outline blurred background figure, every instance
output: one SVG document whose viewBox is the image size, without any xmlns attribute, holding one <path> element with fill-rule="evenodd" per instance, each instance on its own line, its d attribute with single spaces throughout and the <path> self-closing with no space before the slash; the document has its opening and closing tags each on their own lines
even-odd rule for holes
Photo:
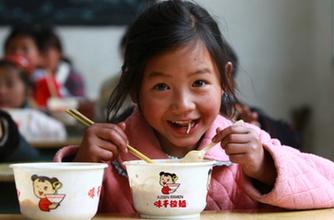
<svg viewBox="0 0 334 220">
<path fill-rule="evenodd" d="M 121 76 L 120 72 L 105 80 L 104 82 L 100 88 L 100 92 L 98 98 L 97 98 L 95 114 L 95 120 L 99 122 L 103 122 L 107 120 L 107 109 L 110 96 L 114 90 L 116 86 L 117 86 Z M 127 97 L 126 100 L 120 110 L 117 114 L 117 118 L 116 121 L 123 121 L 126 117 L 130 115 L 133 109 L 133 105 L 132 101 L 130 97 Z M 126 29 L 121 39 L 119 45 L 119 50 L 122 57 L 123 59 L 127 41 L 127 31 Z"/>
<path fill-rule="evenodd" d="M 65 57 L 62 43 L 60 38 L 55 31 L 52 26 L 42 26 L 39 31 L 37 37 L 37 43 L 39 51 L 40 51 L 42 68 L 44 69 L 44 73 L 40 72 L 37 72 L 32 76 L 37 85 L 42 83 L 49 81 L 45 78 L 51 76 L 55 78 L 56 82 L 58 83 L 54 88 L 46 87 L 44 86 L 42 90 L 37 86 L 36 91 L 36 99 L 39 104 L 46 106 L 48 98 L 51 96 L 64 97 L 85 97 L 85 90 L 84 81 L 81 74 L 75 69 L 69 59 Z M 48 93 L 48 97 L 44 95 Z"/>
<path fill-rule="evenodd" d="M 63 46 L 60 38 L 51 26 L 47 26 L 24 24 L 20 25 L 16 25 L 12 27 L 4 43 L 4 51 L 5 55 L 13 55 L 18 54 L 24 56 L 31 62 L 33 70 L 32 77 L 33 82 L 35 83 L 45 77 L 46 74 L 50 74 L 57 83 L 49 90 L 56 89 L 59 96 L 66 97 L 85 97 L 85 90 L 84 81 L 81 74 L 75 69 L 68 58 L 65 58 L 63 50 Z M 39 88 L 35 88 L 37 93 Z M 50 93 L 50 91 L 45 91 L 45 93 Z"/>
<path fill-rule="evenodd" d="M 31 64 L 33 69 L 32 71 L 36 71 L 37 69 L 41 67 L 41 58 L 38 47 L 37 38 L 37 26 L 32 25 L 21 24 L 23 25 L 15 25 L 11 27 L 10 32 L 5 39 L 3 49 L 5 55 L 17 55 L 15 54 L 21 55 L 27 58 Z"/>
<path fill-rule="evenodd" d="M 85 98 L 85 90 L 84 81 L 81 74 L 74 69 L 69 59 L 65 58 L 63 46 L 61 40 L 55 31 L 51 26 L 24 24 L 19 24 L 11 27 L 10 31 L 4 43 L 4 51 L 5 55 L 14 55 L 18 54 L 27 58 L 32 65 L 32 72 L 30 76 L 32 85 L 32 98 L 34 101 L 34 107 L 46 112 L 64 123 L 74 123 L 65 115 L 64 110 L 68 108 L 77 108 L 91 118 L 94 114 L 94 102 Z"/>
<path fill-rule="evenodd" d="M 40 28 L 36 25 L 26 24 L 21 24 L 12 26 L 8 35 L 5 40 L 3 49 L 5 55 L 20 55 L 25 57 L 31 64 L 32 71 L 30 77 L 37 75 L 44 75 L 45 71 L 42 66 L 42 57 L 40 51 L 38 47 L 38 40 L 39 32 Z M 48 81 L 47 85 L 43 85 L 41 82 L 40 85 L 36 85 L 32 77 L 32 94 L 35 100 L 36 98 L 36 88 L 43 89 L 43 87 L 47 87 L 54 91 L 58 91 L 60 86 L 53 77 L 48 77 Z M 44 110 L 46 106 L 46 103 L 41 103 L 42 101 L 38 100 L 35 107 L 38 107 Z M 60 91 L 56 93 L 60 96 Z M 48 95 L 51 92 L 47 91 Z"/>
<path fill-rule="evenodd" d="M 37 72 L 33 75 L 33 79 L 36 85 L 35 90 L 35 99 L 39 106 L 46 107 L 50 114 L 68 125 L 73 124 L 73 119 L 68 116 L 64 111 L 69 108 L 76 108 L 85 115 L 91 118 L 95 115 L 95 102 L 86 97 L 84 77 L 82 75 L 74 66 L 68 57 L 65 56 L 64 48 L 61 39 L 52 26 L 41 26 L 38 32 L 37 39 L 38 48 L 41 56 L 41 64 L 44 71 L 43 73 Z"/>
<path fill-rule="evenodd" d="M 284 145 L 286 145 L 301 149 L 303 148 L 303 141 L 302 134 L 290 123 L 280 120 L 272 118 L 263 111 L 258 108 L 252 107 L 246 103 L 236 100 L 235 103 L 236 109 L 235 116 L 234 120 L 238 120 L 242 119 L 244 121 L 255 125 L 266 131 L 270 134 L 272 138 L 277 138 Z M 231 78 L 235 79 L 237 74 L 239 64 L 239 60 L 237 55 L 233 48 L 225 41 L 226 47 L 226 53 L 231 65 L 227 65 L 224 70 L 232 74 Z M 229 101 L 227 96 L 222 96 L 223 102 Z M 233 80 L 234 89 L 238 90 L 234 80 Z"/>
<path fill-rule="evenodd" d="M 8 55 L 0 59 L 0 108 L 27 108 L 36 106 L 32 97 L 32 84 L 30 79 L 30 75 L 32 72 L 32 65 L 24 56 L 20 55 Z"/>
<path fill-rule="evenodd" d="M 63 124 L 55 119 L 50 117 L 38 110 L 33 108 L 34 104 L 31 98 L 31 78 L 32 70 L 30 62 L 24 57 L 20 55 L 8 55 L 0 59 L 0 109 L 6 110 L 14 118 L 21 133 L 28 141 L 51 140 L 64 140 L 66 137 L 66 131 Z"/>
</svg>

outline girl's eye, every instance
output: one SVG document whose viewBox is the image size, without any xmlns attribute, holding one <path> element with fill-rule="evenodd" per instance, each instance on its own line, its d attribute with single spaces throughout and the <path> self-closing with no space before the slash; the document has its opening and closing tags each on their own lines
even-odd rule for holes
<svg viewBox="0 0 334 220">
<path fill-rule="evenodd" d="M 194 87 L 202 87 L 206 85 L 207 83 L 203 80 L 196 80 L 193 84 Z"/>
<path fill-rule="evenodd" d="M 48 188 L 47 186 L 44 186 L 44 187 L 45 192 Z"/>
<path fill-rule="evenodd" d="M 152 88 L 155 90 L 162 91 L 169 89 L 169 88 L 166 84 L 162 83 L 160 83 L 156 85 Z"/>
</svg>

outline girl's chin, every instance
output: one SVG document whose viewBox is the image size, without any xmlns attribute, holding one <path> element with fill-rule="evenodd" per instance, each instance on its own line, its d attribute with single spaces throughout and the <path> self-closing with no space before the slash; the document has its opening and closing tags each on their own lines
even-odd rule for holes
<svg viewBox="0 0 334 220">
<path fill-rule="evenodd" d="M 195 145 L 196 146 L 197 146 L 200 139 L 190 138 L 186 138 L 182 139 L 178 138 L 179 139 L 173 139 L 169 141 L 174 147 L 186 149 L 185 148 L 193 149 Z"/>
</svg>

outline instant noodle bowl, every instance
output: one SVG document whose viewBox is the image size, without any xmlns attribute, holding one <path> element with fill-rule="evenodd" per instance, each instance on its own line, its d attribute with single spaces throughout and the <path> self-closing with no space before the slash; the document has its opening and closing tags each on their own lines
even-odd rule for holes
<svg viewBox="0 0 334 220">
<path fill-rule="evenodd" d="M 147 163 L 141 160 L 124 161 L 127 171 L 130 185 L 132 192 L 134 207 L 142 218 L 165 219 L 193 219 L 199 218 L 206 205 L 206 199 L 213 165 L 215 161 L 206 160 L 195 162 L 182 162 L 179 160 L 154 160 L 154 163 Z"/>
<path fill-rule="evenodd" d="M 94 217 L 97 211 L 101 188 L 104 170 L 108 165 L 99 163 L 51 163 L 21 163 L 9 165 L 13 169 L 17 194 L 22 215 L 29 219 L 44 220 L 88 220 Z"/>
</svg>

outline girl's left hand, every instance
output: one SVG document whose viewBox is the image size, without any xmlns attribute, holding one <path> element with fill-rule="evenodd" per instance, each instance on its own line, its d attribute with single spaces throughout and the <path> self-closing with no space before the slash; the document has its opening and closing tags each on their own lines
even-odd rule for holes
<svg viewBox="0 0 334 220">
<path fill-rule="evenodd" d="M 265 151 L 263 147 L 258 134 L 252 128 L 242 125 L 233 125 L 223 130 L 217 128 L 217 133 L 213 139 L 214 142 L 221 142 L 221 146 L 225 151 L 229 158 L 231 162 L 237 163 L 241 166 L 244 173 L 248 176 L 270 185 L 274 183 L 276 175 L 276 170 L 272 159 L 269 153 Z"/>
</svg>

